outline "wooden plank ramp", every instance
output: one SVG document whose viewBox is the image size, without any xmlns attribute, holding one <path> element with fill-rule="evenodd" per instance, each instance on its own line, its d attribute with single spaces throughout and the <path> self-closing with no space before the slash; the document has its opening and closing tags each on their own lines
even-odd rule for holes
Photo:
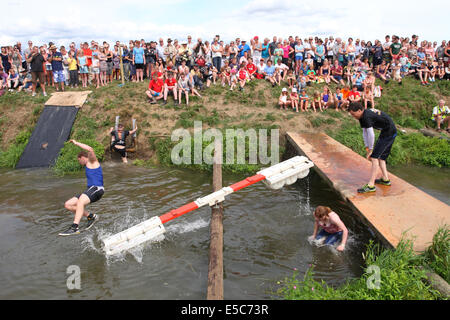
<svg viewBox="0 0 450 320">
<path fill-rule="evenodd" d="M 348 201 L 364 221 L 372 227 L 385 243 L 395 248 L 400 240 L 403 233 L 409 238 L 414 240 L 414 251 L 419 252 L 424 250 L 430 245 L 433 236 L 441 225 L 450 225 L 450 209 L 448 205 L 424 192 L 400 178 L 390 173 L 391 186 L 383 186 L 377 185 L 377 191 L 369 194 L 358 194 L 356 189 L 367 183 L 370 177 L 371 162 L 340 143 L 323 133 L 307 133 L 287 132 L 286 137 L 298 153 L 307 157 L 314 162 L 316 171 L 321 176 Z"/>
</svg>

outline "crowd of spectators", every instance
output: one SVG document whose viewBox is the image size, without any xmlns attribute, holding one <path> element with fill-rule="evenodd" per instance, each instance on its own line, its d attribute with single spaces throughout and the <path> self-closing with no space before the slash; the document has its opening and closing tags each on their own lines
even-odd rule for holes
<svg viewBox="0 0 450 320">
<path fill-rule="evenodd" d="M 181 104 L 183 97 L 188 105 L 190 95 L 201 96 L 201 91 L 212 84 L 218 84 L 231 90 L 243 91 L 247 83 L 254 79 L 265 79 L 273 86 L 284 86 L 278 102 L 280 108 L 291 108 L 297 112 L 309 110 L 322 111 L 331 106 L 337 110 L 347 107 L 352 101 L 362 101 L 366 107 L 375 107 L 374 98 L 380 96 L 382 88 L 375 85 L 375 78 L 385 83 L 392 81 L 402 85 L 402 78 L 414 76 L 423 87 L 435 81 L 449 80 L 450 41 L 434 42 L 419 39 L 415 34 L 411 38 L 385 35 L 384 42 L 377 40 L 373 42 L 351 38 L 345 39 L 330 37 L 323 39 L 316 37 L 301 38 L 297 37 L 262 39 L 256 36 L 249 40 L 239 38 L 225 43 L 217 34 L 212 41 L 194 40 L 189 36 L 183 41 L 161 38 L 157 41 L 130 40 L 127 46 L 117 41 L 111 48 L 109 43 L 85 42 L 78 45 L 72 41 L 68 48 L 62 46 L 58 47 L 52 42 L 38 46 L 29 41 L 27 47 L 22 47 L 21 43 L 1 48 L 0 78 L 2 89 L 28 91 L 36 96 L 36 86 L 40 86 L 44 95 L 46 86 L 53 86 L 58 91 L 70 87 L 106 86 L 114 80 L 122 80 L 121 65 L 123 66 L 123 80 L 137 82 L 150 81 L 146 93 L 149 103 L 153 104 L 160 100 L 164 105 L 171 94 L 176 102 Z M 305 89 L 313 83 L 324 83 L 323 93 L 317 91 L 309 98 Z M 337 84 L 333 93 L 329 84 Z"/>
</svg>

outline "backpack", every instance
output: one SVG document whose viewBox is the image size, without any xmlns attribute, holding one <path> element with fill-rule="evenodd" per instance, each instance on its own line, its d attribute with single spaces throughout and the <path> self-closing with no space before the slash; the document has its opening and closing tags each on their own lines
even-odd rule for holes
<svg viewBox="0 0 450 320">
<path fill-rule="evenodd" d="M 376 86 L 374 89 L 374 97 L 381 97 L 381 90 L 382 90 L 380 86 Z"/>
</svg>

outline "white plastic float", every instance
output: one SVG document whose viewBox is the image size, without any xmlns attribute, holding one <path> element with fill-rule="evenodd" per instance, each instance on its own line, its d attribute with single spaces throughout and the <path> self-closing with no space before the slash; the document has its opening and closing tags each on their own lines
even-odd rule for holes
<svg viewBox="0 0 450 320">
<path fill-rule="evenodd" d="M 286 185 L 292 185 L 297 179 L 301 179 L 307 176 L 310 168 L 315 165 L 308 158 L 301 156 L 297 156 L 260 171 L 255 175 L 247 178 L 230 186 L 224 188 L 164 214 L 159 217 L 153 217 L 141 223 L 107 238 L 102 239 L 104 249 L 107 255 L 113 255 L 129 249 L 147 241 L 154 239 L 166 232 L 163 224 L 184 214 L 206 205 L 212 206 L 224 201 L 226 196 L 241 189 L 261 181 L 268 187 L 272 189 L 279 189 Z"/>
</svg>

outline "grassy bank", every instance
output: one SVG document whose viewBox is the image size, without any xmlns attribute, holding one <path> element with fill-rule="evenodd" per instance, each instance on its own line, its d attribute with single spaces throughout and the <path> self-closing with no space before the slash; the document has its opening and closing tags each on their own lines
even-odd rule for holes
<svg viewBox="0 0 450 320">
<path fill-rule="evenodd" d="M 243 92 L 232 91 L 217 84 L 201 92 L 203 97 L 192 97 L 189 106 L 175 104 L 171 97 L 167 105 L 151 105 L 146 102 L 144 91 L 149 83 L 128 83 L 123 87 L 118 87 L 116 82 L 108 86 L 93 90 L 74 123 L 71 137 L 93 145 L 101 159 L 109 149 L 109 128 L 114 125 L 115 116 L 120 116 L 125 128 L 131 128 L 131 119 L 137 119 L 139 148 L 137 152 L 129 154 L 130 160 L 139 165 L 159 164 L 170 165 L 169 155 L 174 144 L 167 139 L 175 129 L 182 128 L 192 130 L 195 121 L 202 121 L 203 129 L 216 128 L 223 131 L 228 128 L 279 128 L 281 137 L 285 131 L 303 131 L 316 132 L 323 131 L 360 154 L 364 153 L 362 135 L 358 123 L 346 113 L 327 110 L 322 113 L 295 113 L 291 111 L 279 110 L 277 103 L 282 87 L 272 87 L 266 81 L 258 80 L 249 83 Z M 388 162 L 395 165 L 411 163 L 415 163 L 438 167 L 449 166 L 450 151 L 448 142 L 440 139 L 424 137 L 416 130 L 425 127 L 433 127 L 434 123 L 430 119 L 432 108 L 440 98 L 447 99 L 450 91 L 448 82 L 441 81 L 426 87 L 422 86 L 414 79 L 404 79 L 402 87 L 395 83 L 382 84 L 383 94 L 381 98 L 376 99 L 376 107 L 390 114 L 399 126 L 408 129 L 406 134 L 399 134 Z M 31 132 L 47 98 L 39 96 L 33 98 L 27 93 L 8 93 L 0 98 L 0 135 L 1 141 L 0 166 L 14 167 L 23 149 L 23 136 L 16 140 L 24 131 Z M 61 156 L 54 167 L 55 171 L 60 174 L 80 169 L 71 159 L 76 152 L 66 145 L 61 152 Z M 312 96 L 315 90 L 322 92 L 324 84 L 315 84 L 307 88 L 308 95 Z M 232 171 L 253 170 L 247 163 L 244 167 L 235 166 L 228 169 Z M 190 166 L 195 169 L 209 169 L 209 166 Z M 334 90 L 336 86 L 332 83 L 329 87 Z M 55 90 L 49 87 L 48 94 Z"/>
<path fill-rule="evenodd" d="M 279 282 L 280 286 L 276 294 L 280 299 L 293 300 L 432 300 L 444 298 L 441 294 L 426 283 L 426 270 L 421 266 L 428 265 L 434 267 L 433 263 L 440 266 L 432 269 L 448 268 L 449 244 L 447 227 L 446 231 L 439 230 L 436 242 L 430 252 L 423 255 L 416 255 L 413 250 L 412 241 L 402 239 L 396 249 L 384 249 L 370 241 L 364 254 L 365 268 L 361 277 L 357 279 L 351 279 L 344 284 L 336 288 L 316 279 L 313 267 L 307 270 L 303 278 L 299 278 L 299 274 L 295 270 L 292 277 Z M 377 273 L 380 280 L 376 278 Z"/>
<path fill-rule="evenodd" d="M 447 140 L 434 137 L 427 137 L 420 133 L 415 132 L 407 134 L 403 133 L 399 130 L 390 155 L 387 161 L 390 165 L 417 164 L 439 167 L 450 167 L 450 144 Z M 351 119 L 342 122 L 338 130 L 327 129 L 326 133 L 336 140 L 343 144 L 362 156 L 365 156 L 365 152 L 364 143 L 362 137 L 362 131 L 358 122 Z M 376 132 L 377 138 L 380 132 Z"/>
</svg>

